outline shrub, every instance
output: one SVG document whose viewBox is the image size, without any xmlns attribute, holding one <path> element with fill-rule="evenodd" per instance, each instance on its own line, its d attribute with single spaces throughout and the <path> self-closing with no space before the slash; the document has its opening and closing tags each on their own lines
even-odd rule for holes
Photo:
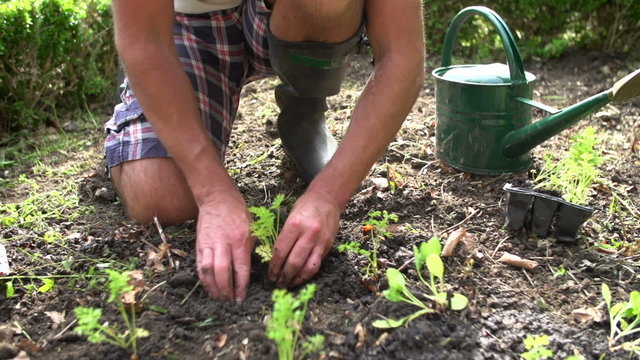
<svg viewBox="0 0 640 360">
<path fill-rule="evenodd" d="M 440 54 L 445 34 L 450 23 L 457 12 L 468 6 L 485 5 L 497 12 L 506 22 L 518 38 L 518 45 L 524 58 L 535 56 L 547 58 L 562 55 L 566 50 L 580 48 L 598 49 L 606 52 L 629 53 L 636 56 L 640 55 L 638 48 L 632 46 L 640 37 L 640 8 L 635 0 L 521 0 L 517 1 L 503 0 L 481 3 L 469 0 L 433 1 L 423 0 L 427 51 L 432 54 Z M 457 43 L 463 45 L 455 48 L 454 53 L 477 60 L 494 59 L 502 54 L 502 44 L 498 40 L 497 33 L 489 22 L 480 17 L 476 17 L 467 20 L 460 30 Z"/>
<path fill-rule="evenodd" d="M 34 128 L 46 124 L 58 125 L 57 114 L 83 108 L 99 99 L 107 99 L 115 87 L 116 59 L 112 35 L 111 10 L 109 0 L 10 0 L 0 4 L 0 127 L 2 131 Z"/>
</svg>

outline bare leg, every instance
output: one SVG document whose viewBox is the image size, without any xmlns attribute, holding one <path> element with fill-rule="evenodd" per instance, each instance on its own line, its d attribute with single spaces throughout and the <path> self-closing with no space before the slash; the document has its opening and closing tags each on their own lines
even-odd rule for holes
<svg viewBox="0 0 640 360">
<path fill-rule="evenodd" d="M 361 25 L 364 9 L 364 0 L 276 0 L 274 5 L 270 20 L 270 29 L 276 37 L 288 41 L 309 41 L 333 43 L 344 41 L 354 34 Z"/>
<path fill-rule="evenodd" d="M 121 163 L 120 165 L 111 168 L 112 178 L 117 191 L 124 203 L 129 217 L 138 222 L 145 223 L 152 221 L 155 215 L 164 224 L 174 224 L 197 218 L 198 211 L 196 203 L 184 177 L 172 158 L 150 158 Z"/>
</svg>

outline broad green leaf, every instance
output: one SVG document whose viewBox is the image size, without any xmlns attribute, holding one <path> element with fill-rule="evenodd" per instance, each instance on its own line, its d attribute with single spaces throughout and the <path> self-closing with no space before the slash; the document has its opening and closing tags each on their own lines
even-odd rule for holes
<svg viewBox="0 0 640 360">
<path fill-rule="evenodd" d="M 630 295 L 629 301 L 630 307 L 631 312 L 632 312 L 630 316 L 640 315 L 640 292 L 636 291 L 632 291 Z"/>
<path fill-rule="evenodd" d="M 401 272 L 394 268 L 391 268 L 387 269 L 386 273 L 388 280 L 390 289 L 395 289 L 401 291 L 401 292 L 406 288 L 404 276 Z"/>
<path fill-rule="evenodd" d="M 401 326 L 404 325 L 408 317 L 403 317 L 405 318 L 397 319 L 383 319 L 377 320 L 372 323 L 372 326 L 383 329 L 396 328 Z"/>
<path fill-rule="evenodd" d="M 416 269 L 418 274 L 421 274 L 422 267 L 426 260 L 426 256 L 423 255 L 419 248 L 414 245 L 413 248 L 415 263 Z"/>
<path fill-rule="evenodd" d="M 10 281 L 6 283 L 6 297 L 9 298 L 13 297 L 15 294 L 15 289 L 12 281 Z"/>
<path fill-rule="evenodd" d="M 611 292 L 607 284 L 606 283 L 602 283 L 602 285 L 601 289 L 602 295 L 608 307 L 612 306 L 611 305 L 611 301 L 612 297 L 611 296 Z"/>
<path fill-rule="evenodd" d="M 389 289 L 383 291 L 383 295 L 389 300 L 393 302 L 399 302 L 405 300 L 403 294 L 406 290 L 405 280 L 404 276 L 401 272 L 394 268 L 389 268 L 386 272 L 387 277 L 389 285 Z"/>
<path fill-rule="evenodd" d="M 51 290 L 53 287 L 55 283 L 56 282 L 52 279 L 48 278 L 43 278 L 42 281 L 43 281 L 43 285 L 38 288 L 38 291 L 41 293 L 45 293 Z"/>
<path fill-rule="evenodd" d="M 461 310 L 467 307 L 468 303 L 468 298 L 463 295 L 458 293 L 454 293 L 450 301 L 451 309 L 454 310 Z"/>
<path fill-rule="evenodd" d="M 383 296 L 388 300 L 394 302 L 400 302 L 405 300 L 405 299 L 401 291 L 396 290 L 398 289 L 389 288 L 389 289 L 383 291 Z"/>
<path fill-rule="evenodd" d="M 432 275 L 436 277 L 442 281 L 444 276 L 444 265 L 439 255 L 431 253 L 427 257 L 426 263 L 429 271 Z"/>
<path fill-rule="evenodd" d="M 624 331 L 628 328 L 629 324 L 624 318 L 621 318 L 620 321 L 620 330 Z"/>
<path fill-rule="evenodd" d="M 424 257 L 425 259 L 431 254 L 435 254 L 439 256 L 441 253 L 442 246 L 439 238 L 435 237 L 431 237 L 428 242 L 424 242 L 420 244 L 420 251 Z"/>
<path fill-rule="evenodd" d="M 627 304 L 626 302 L 619 302 L 621 303 L 617 303 L 610 308 L 610 312 L 611 316 L 615 316 L 628 305 Z"/>
</svg>

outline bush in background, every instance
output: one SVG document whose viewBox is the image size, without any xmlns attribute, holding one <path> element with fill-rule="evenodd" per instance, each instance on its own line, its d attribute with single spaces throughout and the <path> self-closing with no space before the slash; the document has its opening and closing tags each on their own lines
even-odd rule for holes
<svg viewBox="0 0 640 360">
<path fill-rule="evenodd" d="M 516 34 L 520 50 L 524 58 L 539 57 L 547 58 L 560 56 L 570 49 L 584 48 L 600 50 L 608 53 L 627 54 L 640 57 L 640 48 L 636 45 L 640 37 L 640 2 L 636 0 L 497 0 L 482 2 L 467 0 L 433 1 L 423 0 L 428 53 L 439 55 L 442 49 L 442 44 L 449 25 L 456 13 L 465 7 L 475 5 L 484 5 L 496 11 Z M 454 50 L 454 54 L 477 59 L 492 58 L 502 53 L 502 45 L 493 26 L 483 18 L 477 16 L 467 20 L 460 30 L 457 45 Z"/>
<path fill-rule="evenodd" d="M 59 118 L 69 111 L 100 106 L 112 100 L 117 70 L 117 62 L 112 36 L 110 0 L 0 0 L 0 133 L 24 129 L 32 129 L 46 124 L 59 127 Z M 500 14 L 519 38 L 518 44 L 524 58 L 560 56 L 569 49 L 582 48 L 596 49 L 611 53 L 624 53 L 640 57 L 640 47 L 635 46 L 640 39 L 640 2 L 636 0 L 495 0 L 485 3 L 469 0 L 423 0 L 428 55 L 440 55 L 445 34 L 452 19 L 462 8 L 473 5 L 486 5 Z M 503 52 L 501 42 L 491 24 L 480 17 L 474 17 L 465 23 L 460 30 L 454 55 L 478 61 L 487 59 L 500 60 Z"/>
<path fill-rule="evenodd" d="M 48 124 L 59 127 L 58 117 L 66 112 L 87 108 L 90 104 L 112 99 L 117 67 L 111 22 L 111 8 L 108 0 L 12 0 L 0 1 L 0 132 L 35 128 L 44 124 Z"/>
</svg>

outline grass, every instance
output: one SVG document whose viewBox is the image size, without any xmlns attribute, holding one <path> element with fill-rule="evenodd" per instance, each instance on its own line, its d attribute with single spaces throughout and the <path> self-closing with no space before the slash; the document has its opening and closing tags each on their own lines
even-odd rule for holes
<svg viewBox="0 0 640 360">
<path fill-rule="evenodd" d="M 95 210 L 92 204 L 81 201 L 79 181 L 83 175 L 90 173 L 101 160 L 97 147 L 102 141 L 101 131 L 92 116 L 74 132 L 62 132 L 43 130 L 31 134 L 22 133 L 0 138 L 0 236 L 0 243 L 6 246 L 12 273 L 0 275 L 0 294 L 8 297 L 28 295 L 56 291 L 63 283 L 68 289 L 81 290 L 98 286 L 106 277 L 98 272 L 106 269 L 127 270 L 135 267 L 136 263 L 113 259 L 107 248 L 96 256 L 87 254 L 78 247 L 78 239 L 73 236 L 84 232 L 84 218 L 93 214 Z"/>
</svg>

